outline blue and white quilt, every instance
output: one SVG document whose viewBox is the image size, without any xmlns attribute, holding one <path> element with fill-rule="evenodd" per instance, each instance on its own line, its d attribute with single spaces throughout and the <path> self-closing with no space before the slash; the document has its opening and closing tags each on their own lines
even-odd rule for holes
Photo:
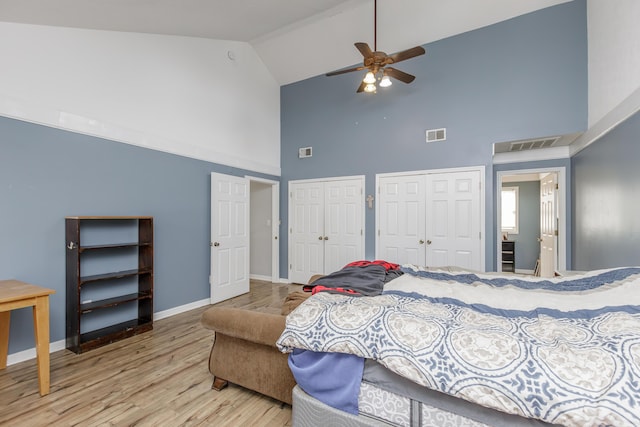
<svg viewBox="0 0 640 427">
<path fill-rule="evenodd" d="M 382 295 L 373 297 L 353 297 L 322 292 L 312 296 L 287 317 L 287 325 L 277 344 L 282 351 L 289 352 L 295 348 L 323 352 L 347 353 L 375 360 L 392 371 L 427 387 L 501 411 L 569 426 L 640 426 L 640 268 L 624 268 L 595 271 L 580 275 L 552 279 L 484 274 L 450 270 L 431 271 L 408 265 L 403 267 L 404 275 L 386 284 Z"/>
</svg>

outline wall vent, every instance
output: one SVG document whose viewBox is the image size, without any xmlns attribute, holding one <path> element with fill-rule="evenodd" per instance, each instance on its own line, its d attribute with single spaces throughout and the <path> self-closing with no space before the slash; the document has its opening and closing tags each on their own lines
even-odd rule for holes
<svg viewBox="0 0 640 427">
<path fill-rule="evenodd" d="M 446 140 L 446 128 L 442 128 L 438 129 L 434 129 L 428 130 L 426 132 L 426 143 L 442 141 Z"/>
<path fill-rule="evenodd" d="M 553 137 L 551 138 L 545 138 L 514 142 L 510 143 L 509 151 L 514 152 L 546 148 L 553 147 L 556 142 L 561 138 L 559 137 Z"/>
<path fill-rule="evenodd" d="M 299 148 L 299 158 L 305 158 L 312 157 L 312 147 L 306 147 L 302 148 Z"/>
</svg>

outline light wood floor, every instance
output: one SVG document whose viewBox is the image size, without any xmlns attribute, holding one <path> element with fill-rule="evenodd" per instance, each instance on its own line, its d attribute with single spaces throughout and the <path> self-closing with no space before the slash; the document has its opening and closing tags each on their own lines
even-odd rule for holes
<svg viewBox="0 0 640 427">
<path fill-rule="evenodd" d="M 38 393 L 36 360 L 25 361 L 8 367 L 0 373 L 0 425 L 21 426 L 91 426 L 104 425 L 127 426 L 179 426 L 183 425 L 248 426 L 291 426 L 291 406 L 232 384 L 220 392 L 211 389 L 212 377 L 208 370 L 208 358 L 213 338 L 212 332 L 200 326 L 200 316 L 208 306 L 153 322 L 155 330 L 78 355 L 65 349 L 51 354 L 51 393 L 41 398 Z M 242 307 L 265 312 L 279 313 L 281 304 L 288 293 L 300 289 L 297 285 L 273 284 L 268 282 L 252 281 L 250 293 L 224 302 L 218 305 Z"/>
</svg>

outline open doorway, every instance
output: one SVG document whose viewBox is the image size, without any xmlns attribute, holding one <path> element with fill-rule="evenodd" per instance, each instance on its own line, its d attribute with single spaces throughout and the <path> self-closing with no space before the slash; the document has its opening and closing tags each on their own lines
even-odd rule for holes
<svg viewBox="0 0 640 427">
<path fill-rule="evenodd" d="M 497 197 L 496 221 L 498 234 L 497 257 L 497 271 L 512 271 L 523 274 L 534 274 L 549 277 L 566 270 L 566 179 L 565 168 L 556 168 L 503 171 L 497 172 Z M 541 268 L 541 261 L 545 263 L 543 272 Z M 549 185 L 549 180 L 553 180 L 552 189 Z"/>
<path fill-rule="evenodd" d="M 274 282 L 279 282 L 279 183 L 275 181 L 252 177 L 247 177 L 250 181 L 250 279 Z"/>
</svg>

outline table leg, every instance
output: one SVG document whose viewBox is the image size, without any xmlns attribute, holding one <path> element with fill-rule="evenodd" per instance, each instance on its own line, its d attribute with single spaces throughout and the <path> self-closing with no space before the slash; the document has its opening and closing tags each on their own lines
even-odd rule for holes
<svg viewBox="0 0 640 427">
<path fill-rule="evenodd" d="M 34 325 L 36 342 L 37 362 L 38 369 L 39 387 L 40 395 L 43 396 L 49 394 L 50 384 L 50 371 L 49 338 L 49 296 L 41 296 L 36 298 L 36 304 L 33 308 Z"/>
<path fill-rule="evenodd" d="M 10 311 L 4 311 L 0 313 L 0 369 L 5 369 L 7 364 L 8 346 L 9 337 L 10 321 Z"/>
</svg>

